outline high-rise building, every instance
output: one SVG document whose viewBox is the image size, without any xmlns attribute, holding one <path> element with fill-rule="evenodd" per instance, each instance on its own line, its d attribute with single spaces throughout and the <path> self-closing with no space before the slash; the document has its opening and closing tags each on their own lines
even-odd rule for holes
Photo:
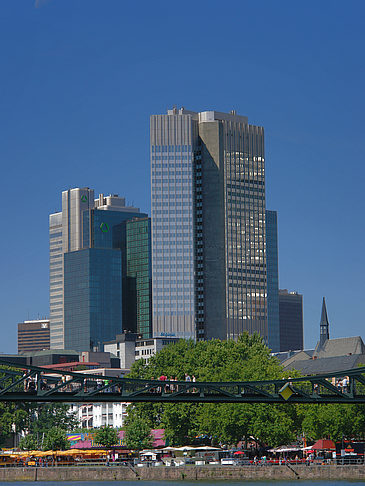
<svg viewBox="0 0 365 486">
<path fill-rule="evenodd" d="M 82 212 L 94 207 L 94 191 L 87 188 L 75 188 L 62 192 L 62 212 L 54 213 L 49 216 L 50 260 L 50 340 L 52 349 L 64 349 L 65 345 L 64 334 L 64 254 L 70 251 L 76 251 L 82 248 Z"/>
<path fill-rule="evenodd" d="M 35 320 L 28 320 L 18 324 L 18 353 L 27 352 L 47 350 L 50 349 L 50 321 L 47 319 L 37 319 Z"/>
<path fill-rule="evenodd" d="M 126 287 L 127 291 L 123 294 L 124 299 L 123 306 L 123 310 L 125 310 L 124 321 L 128 322 L 130 327 L 136 330 L 136 332 L 144 338 L 150 338 L 152 335 L 152 291 L 151 248 L 151 222 L 150 218 L 136 218 L 126 222 L 126 247 L 125 256 L 126 260 L 125 264 L 126 270 Z"/>
<path fill-rule="evenodd" d="M 278 250 L 277 227 L 277 212 L 266 210 L 266 246 L 267 280 L 267 304 L 268 326 L 268 346 L 271 348 L 272 352 L 280 352 L 280 333 L 279 310 L 279 296 L 278 261 Z"/>
<path fill-rule="evenodd" d="M 155 337 L 168 336 L 203 339 L 218 338 L 235 338 L 244 331 L 257 332 L 267 341 L 268 337 L 267 310 L 264 133 L 263 128 L 249 124 L 246 117 L 237 115 L 234 111 L 228 114 L 211 111 L 197 113 L 181 109 L 168 110 L 167 115 L 151 115 L 152 244 L 153 333 Z"/>
<path fill-rule="evenodd" d="M 280 331 L 280 351 L 285 351 L 302 350 L 304 346 L 303 331 L 303 296 L 296 292 L 289 292 L 285 289 L 283 290 L 279 290 L 279 309 Z"/>
<path fill-rule="evenodd" d="M 103 342 L 114 338 L 123 328 L 133 330 L 133 324 L 123 321 L 122 301 L 123 297 L 123 276 L 126 271 L 123 261 L 123 256 L 126 252 L 125 236 L 126 232 L 125 226 L 127 221 L 134 218 L 147 218 L 146 214 L 140 213 L 138 208 L 125 206 L 125 200 L 115 195 L 106 197 L 102 194 L 94 202 L 94 190 L 76 188 L 62 192 L 62 213 L 57 213 L 50 216 L 50 278 L 51 348 L 72 349 L 83 351 L 101 347 Z"/>
</svg>

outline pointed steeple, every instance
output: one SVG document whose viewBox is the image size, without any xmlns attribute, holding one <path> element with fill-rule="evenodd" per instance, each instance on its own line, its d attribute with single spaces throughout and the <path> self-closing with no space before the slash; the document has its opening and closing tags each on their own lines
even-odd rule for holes
<svg viewBox="0 0 365 486">
<path fill-rule="evenodd" d="M 319 345 L 321 348 L 324 344 L 329 338 L 329 325 L 326 307 L 325 299 L 323 296 L 322 310 L 321 314 L 320 327 L 320 340 Z"/>
</svg>

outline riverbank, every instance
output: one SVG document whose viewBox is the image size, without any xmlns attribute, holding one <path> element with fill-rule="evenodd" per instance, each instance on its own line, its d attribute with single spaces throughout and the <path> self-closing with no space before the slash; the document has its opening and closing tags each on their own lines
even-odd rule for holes
<svg viewBox="0 0 365 486">
<path fill-rule="evenodd" d="M 299 466 L 244 466 L 240 467 L 228 466 L 204 466 L 164 467 L 136 468 L 135 471 L 125 466 L 107 467 L 60 467 L 38 468 L 0 468 L 0 481 L 111 481 L 136 480 L 136 479 L 153 481 L 194 480 L 245 480 L 249 481 L 260 480 L 291 480 L 295 479 L 308 480 L 331 480 L 335 481 L 344 480 L 356 480 L 365 481 L 365 465 L 358 465 L 336 466 L 331 465 L 311 466 L 297 465 Z"/>
</svg>

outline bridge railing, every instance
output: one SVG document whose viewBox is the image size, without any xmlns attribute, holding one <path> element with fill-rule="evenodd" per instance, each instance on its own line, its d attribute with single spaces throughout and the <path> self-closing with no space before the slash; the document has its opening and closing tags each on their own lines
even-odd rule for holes
<svg viewBox="0 0 365 486">
<path fill-rule="evenodd" d="M 70 402 L 113 401 L 136 402 L 140 401 L 181 402 L 257 402 L 280 403 L 290 402 L 294 403 L 365 403 L 365 368 L 341 371 L 336 373 L 298 378 L 287 378 L 274 380 L 235 382 L 198 382 L 149 380 L 131 379 L 127 377 L 119 377 L 99 376 L 91 372 L 83 373 L 65 370 L 58 370 L 15 364 L 0 359 L 0 401 L 65 401 Z"/>
</svg>

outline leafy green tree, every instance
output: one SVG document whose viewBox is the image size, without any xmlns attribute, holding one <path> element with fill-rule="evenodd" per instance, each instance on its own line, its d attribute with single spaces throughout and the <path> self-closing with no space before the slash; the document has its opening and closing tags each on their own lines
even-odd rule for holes
<svg viewBox="0 0 365 486">
<path fill-rule="evenodd" d="M 127 448 L 135 450 L 140 450 L 152 447 L 153 441 L 151 434 L 151 430 L 147 423 L 141 418 L 137 416 L 128 418 L 127 424 L 125 428 L 125 441 Z"/>
<path fill-rule="evenodd" d="M 94 441 L 99 444 L 105 447 L 112 447 L 112 446 L 117 444 L 118 442 L 118 434 L 117 430 L 112 428 L 112 427 L 107 426 L 103 426 L 95 432 L 94 437 Z"/>
<path fill-rule="evenodd" d="M 38 448 L 38 442 L 36 437 L 32 434 L 29 434 L 25 436 L 20 440 L 19 446 L 21 450 L 37 450 Z"/>
<path fill-rule="evenodd" d="M 274 445 L 295 439 L 298 422 L 295 407 L 260 404 L 193 404 L 189 403 L 177 404 L 146 404 L 131 406 L 129 412 L 132 418 L 139 417 L 151 427 L 160 427 L 165 429 L 165 436 L 174 444 L 182 445 L 188 443 L 197 435 L 201 433 L 213 436 L 218 443 L 234 444 L 253 435 L 264 442 Z M 185 380 L 185 373 L 195 376 L 197 381 L 248 381 L 283 378 L 285 374 L 276 358 L 272 357 L 269 350 L 264 344 L 260 336 L 244 334 L 236 341 L 224 341 L 216 340 L 195 342 L 183 340 L 168 346 L 151 358 L 148 365 L 139 359 L 133 366 L 130 374 L 130 378 L 158 378 L 161 374 L 181 380 Z"/>
<path fill-rule="evenodd" d="M 28 405 L 26 409 L 28 413 L 28 420 L 26 426 L 29 432 L 36 434 L 39 438 L 51 428 L 55 427 L 70 431 L 77 427 L 78 423 L 75 414 L 70 412 L 68 404 L 57 403 L 59 404 L 52 404 L 41 403 Z"/>
<path fill-rule="evenodd" d="M 317 440 L 323 438 L 329 438 L 335 441 L 341 440 L 343 435 L 349 438 L 362 438 L 364 434 L 365 420 L 364 406 L 348 404 L 322 404 L 318 405 L 309 405 L 298 407 L 301 418 L 301 423 L 302 429 L 308 439 L 313 440 Z"/>
<path fill-rule="evenodd" d="M 51 427 L 47 433 L 44 438 L 43 445 L 43 450 L 65 450 L 69 448 L 69 442 L 67 438 L 66 432 L 62 429 L 58 427 Z"/>
<path fill-rule="evenodd" d="M 12 432 L 20 431 L 24 429 L 27 421 L 27 415 L 26 411 L 17 406 L 15 403 L 5 402 L 0 404 L 0 445 L 10 436 Z"/>
</svg>

